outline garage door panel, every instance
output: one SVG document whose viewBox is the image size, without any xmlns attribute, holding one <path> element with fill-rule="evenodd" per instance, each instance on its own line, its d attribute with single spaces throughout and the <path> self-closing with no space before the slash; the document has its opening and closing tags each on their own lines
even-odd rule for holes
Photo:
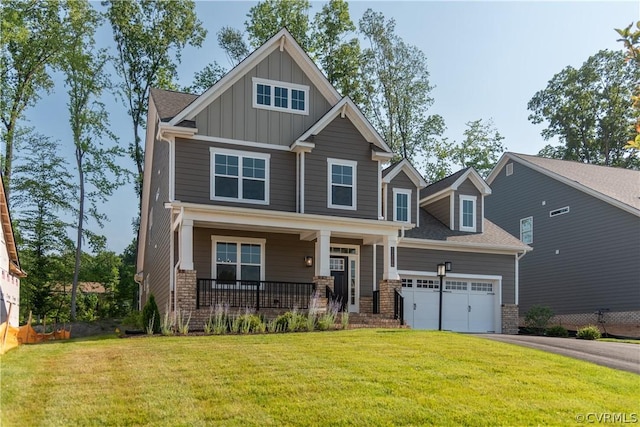
<svg viewBox="0 0 640 427">
<path fill-rule="evenodd" d="M 468 293 L 445 291 L 443 294 L 442 321 L 442 329 L 446 330 L 463 332 L 467 332 L 469 319 L 468 318 Z"/>
<path fill-rule="evenodd" d="M 477 294 L 471 293 L 469 296 L 469 305 L 470 309 L 469 314 L 469 332 L 495 332 L 494 321 L 494 306 L 495 296 L 492 294 Z"/>
</svg>

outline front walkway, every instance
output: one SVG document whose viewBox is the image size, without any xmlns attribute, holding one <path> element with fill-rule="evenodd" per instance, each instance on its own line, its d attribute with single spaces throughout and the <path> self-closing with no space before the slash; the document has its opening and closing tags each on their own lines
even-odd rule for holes
<svg viewBox="0 0 640 427">
<path fill-rule="evenodd" d="M 537 336 L 517 335 L 481 334 L 476 336 L 517 345 L 524 346 L 579 359 L 616 369 L 628 371 L 633 373 L 640 374 L 640 345 L 636 344 L 599 341 L 582 340 L 573 338 L 561 338 Z"/>
</svg>

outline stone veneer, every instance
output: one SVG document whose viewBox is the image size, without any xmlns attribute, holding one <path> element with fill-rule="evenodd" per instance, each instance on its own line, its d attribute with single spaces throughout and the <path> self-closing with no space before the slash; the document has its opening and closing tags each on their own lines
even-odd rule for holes
<svg viewBox="0 0 640 427">
<path fill-rule="evenodd" d="M 359 307 L 359 311 L 360 313 L 369 314 L 373 314 L 373 297 L 360 297 Z"/>
<path fill-rule="evenodd" d="M 502 322 L 502 334 L 518 334 L 518 323 L 519 309 L 518 305 L 514 304 L 502 304 L 501 308 Z"/>
</svg>

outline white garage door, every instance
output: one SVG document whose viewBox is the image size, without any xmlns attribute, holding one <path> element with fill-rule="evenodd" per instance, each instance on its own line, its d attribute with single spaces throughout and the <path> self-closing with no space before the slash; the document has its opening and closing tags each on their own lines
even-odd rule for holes
<svg viewBox="0 0 640 427">
<path fill-rule="evenodd" d="M 496 332 L 497 283 L 493 281 L 456 279 L 444 280 L 444 285 L 442 308 L 442 329 L 460 332 Z M 402 292 L 404 299 L 404 314 L 406 322 L 414 329 L 438 329 L 439 313 L 439 278 L 402 277 Z"/>
</svg>

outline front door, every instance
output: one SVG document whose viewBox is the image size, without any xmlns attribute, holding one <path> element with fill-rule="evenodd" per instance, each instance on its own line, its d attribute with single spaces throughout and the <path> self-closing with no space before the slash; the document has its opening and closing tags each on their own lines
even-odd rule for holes
<svg viewBox="0 0 640 427">
<path fill-rule="evenodd" d="M 341 310 L 344 310 L 348 302 L 348 277 L 347 275 L 348 257 L 330 257 L 330 265 L 331 275 L 334 280 L 334 291 L 335 299 L 341 303 Z"/>
</svg>

